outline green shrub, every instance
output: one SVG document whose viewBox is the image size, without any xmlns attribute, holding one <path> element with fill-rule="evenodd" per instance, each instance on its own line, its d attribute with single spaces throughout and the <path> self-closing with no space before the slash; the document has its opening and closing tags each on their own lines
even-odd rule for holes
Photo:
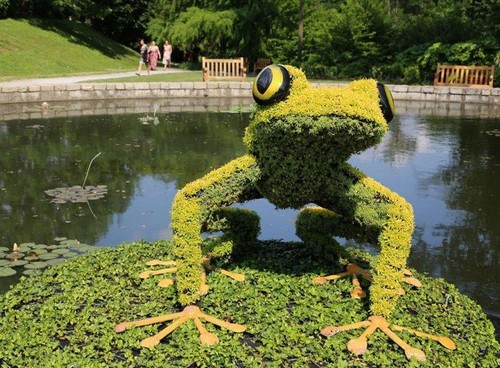
<svg viewBox="0 0 500 368">
<path fill-rule="evenodd" d="M 414 65 L 412 65 L 405 68 L 404 67 L 403 76 L 401 82 L 405 84 L 417 84 L 421 82 L 420 72 L 418 66 Z"/>
<path fill-rule="evenodd" d="M 214 346 L 201 346 L 196 328 L 191 322 L 182 325 L 154 349 L 140 348 L 138 341 L 155 333 L 167 324 L 130 329 L 120 334 L 114 333 L 114 326 L 121 321 L 173 312 L 180 308 L 174 288 L 159 288 L 154 277 L 141 281 L 137 275 L 145 269 L 145 262 L 153 258 L 170 258 L 171 242 L 136 243 L 103 249 L 71 260 L 47 270 L 42 275 L 24 279 L 5 295 L 0 296 L 0 366 L 9 367 L 305 367 L 498 367 L 499 344 L 495 341 L 493 326 L 476 303 L 458 293 L 455 287 L 441 280 L 418 275 L 425 285 L 417 290 L 405 286 L 406 295 L 399 299 L 397 308 L 392 315 L 392 322 L 424 331 L 449 336 L 459 345 L 457 351 L 449 351 L 436 342 L 404 333 L 397 333 L 408 343 L 425 351 L 429 361 L 422 363 L 408 361 L 399 347 L 377 332 L 369 339 L 369 351 L 359 358 L 348 352 L 346 345 L 349 339 L 358 337 L 361 331 L 343 332 L 329 338 L 320 337 L 319 332 L 323 327 L 361 321 L 369 314 L 368 302 L 350 299 L 351 281 L 346 279 L 322 285 L 314 285 L 311 281 L 314 276 L 342 271 L 306 250 L 301 243 L 288 243 L 269 241 L 254 245 L 251 252 L 243 253 L 225 267 L 246 275 L 246 281 L 239 283 L 216 272 L 207 275 L 211 290 L 198 304 L 205 313 L 246 325 L 247 331 L 241 334 L 229 332 L 207 324 L 206 329 L 219 335 L 220 343 Z M 351 258 L 361 254 L 356 249 Z"/>
<path fill-rule="evenodd" d="M 437 64 L 478 65 L 495 65 L 495 55 L 497 51 L 496 42 L 491 39 L 485 39 L 483 40 L 472 40 L 465 42 L 450 44 L 441 43 L 423 44 L 412 47 L 397 55 L 393 64 L 383 69 L 402 83 L 413 84 L 432 84 Z"/>
</svg>

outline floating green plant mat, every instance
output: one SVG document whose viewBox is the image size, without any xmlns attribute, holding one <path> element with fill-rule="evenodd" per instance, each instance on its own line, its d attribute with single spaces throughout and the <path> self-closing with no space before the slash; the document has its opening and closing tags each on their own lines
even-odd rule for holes
<svg viewBox="0 0 500 368">
<path fill-rule="evenodd" d="M 90 186 L 85 185 L 92 163 L 101 153 L 100 151 L 98 154 L 94 156 L 90 162 L 82 185 L 80 186 L 76 185 L 71 187 L 62 187 L 53 189 L 45 190 L 46 194 L 54 198 L 50 203 L 65 203 L 69 202 L 76 203 L 85 203 L 91 200 L 96 200 L 102 198 L 107 194 L 108 190 L 106 185 Z"/>
<path fill-rule="evenodd" d="M 500 129 L 495 129 L 491 130 L 484 132 L 489 135 L 494 135 L 492 136 L 500 137 Z"/>
<path fill-rule="evenodd" d="M 91 250 L 95 250 L 96 247 L 81 243 L 77 240 L 60 237 L 55 239 L 56 244 L 49 244 L 23 243 L 19 245 L 14 244 L 13 248 L 0 247 L 0 277 L 8 277 L 20 273 L 26 276 L 31 276 L 40 274 L 42 269 L 59 263 L 64 260 Z"/>
<path fill-rule="evenodd" d="M 328 338 L 320 336 L 320 330 L 326 326 L 361 321 L 369 315 L 368 302 L 349 298 L 352 285 L 348 278 L 316 286 L 312 281 L 314 277 L 323 274 L 341 272 L 341 268 L 311 255 L 302 243 L 258 242 L 251 250 L 223 266 L 229 270 L 244 274 L 246 281 L 238 282 L 217 272 L 208 273 L 209 293 L 200 299 L 199 306 L 204 313 L 247 326 L 245 333 L 233 333 L 206 323 L 205 328 L 219 336 L 220 342 L 213 346 L 200 345 L 198 332 L 192 321 L 183 324 L 153 349 L 139 347 L 139 342 L 166 327 L 166 323 L 130 329 L 118 334 L 114 332 L 115 324 L 128 320 L 155 316 L 181 310 L 174 287 L 161 288 L 156 285 L 162 276 L 152 276 L 142 281 L 137 275 L 147 269 L 146 262 L 155 258 L 170 259 L 171 242 L 148 243 L 144 242 L 100 249 L 47 269 L 41 275 L 24 279 L 0 298 L 0 366 L 16 367 L 309 367 L 498 367 L 499 343 L 495 340 L 493 325 L 475 302 L 460 294 L 455 287 L 443 281 L 416 274 L 423 284 L 418 290 L 404 284 L 406 295 L 400 298 L 390 322 L 451 337 L 459 347 L 454 351 L 447 350 L 437 342 L 402 332 L 397 332 L 406 342 L 423 350 L 427 356 L 427 362 L 408 361 L 400 348 L 378 331 L 369 339 L 369 350 L 362 356 L 353 355 L 346 348 L 348 340 L 359 336 L 359 331 L 344 331 Z M 352 252 L 358 258 L 367 256 Z"/>
<path fill-rule="evenodd" d="M 90 200 L 95 200 L 99 199 L 104 198 L 108 191 L 107 186 L 105 185 L 100 185 L 96 186 L 92 186 L 80 187 L 82 186 L 63 187 L 46 190 L 45 193 L 50 196 L 55 198 L 51 199 L 51 203 L 65 203 L 69 202 L 76 203 L 85 203 Z"/>
</svg>

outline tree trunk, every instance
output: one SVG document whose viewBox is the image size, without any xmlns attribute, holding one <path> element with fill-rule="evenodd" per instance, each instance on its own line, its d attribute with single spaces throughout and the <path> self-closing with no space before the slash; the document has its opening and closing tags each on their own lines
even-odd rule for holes
<svg viewBox="0 0 500 368">
<path fill-rule="evenodd" d="M 305 0 L 300 0 L 299 7 L 298 31 L 298 52 L 297 56 L 298 58 L 298 62 L 301 63 L 302 61 L 302 53 L 303 33 L 303 26 L 304 8 L 304 4 Z"/>
</svg>

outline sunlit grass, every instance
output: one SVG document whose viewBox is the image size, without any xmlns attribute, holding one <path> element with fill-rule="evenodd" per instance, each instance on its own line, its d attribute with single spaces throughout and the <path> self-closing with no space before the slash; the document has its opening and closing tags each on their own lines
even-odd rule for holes
<svg viewBox="0 0 500 368">
<path fill-rule="evenodd" d="M 22 78 L 64 76 L 128 71 L 136 69 L 138 60 L 138 52 L 112 41 L 89 27 L 77 22 L 63 21 L 2 19 L 0 23 L 0 80 L 9 80 Z"/>
<path fill-rule="evenodd" d="M 87 81 L 85 82 L 98 83 L 123 83 L 146 82 L 202 82 L 202 75 L 201 71 L 183 71 L 167 73 L 163 73 L 161 74 L 153 72 L 148 73 L 144 71 L 142 71 L 140 76 L 123 77 L 119 78 L 103 79 Z M 254 76 L 248 77 L 244 80 L 251 83 L 254 79 Z"/>
</svg>

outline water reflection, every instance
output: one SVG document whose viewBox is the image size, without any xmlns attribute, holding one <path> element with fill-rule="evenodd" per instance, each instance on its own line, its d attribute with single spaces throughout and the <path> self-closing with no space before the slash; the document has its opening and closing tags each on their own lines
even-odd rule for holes
<svg viewBox="0 0 500 368">
<path fill-rule="evenodd" d="M 500 136 L 496 135 L 500 120 L 489 119 L 422 117 L 409 114 L 402 116 L 391 126 L 391 130 L 380 145 L 353 158 L 351 162 L 367 173 L 402 195 L 412 203 L 416 218 L 416 228 L 411 256 L 409 262 L 411 266 L 436 277 L 441 277 L 453 283 L 462 291 L 481 303 L 486 310 L 494 314 L 500 315 L 498 280 L 500 273 L 499 249 L 500 245 L 500 229 L 498 225 L 500 202 Z"/>
<path fill-rule="evenodd" d="M 0 247 L 32 241 L 46 243 L 58 236 L 78 239 L 86 243 L 110 246 L 139 239 L 152 240 L 170 238 L 170 205 L 175 192 L 186 183 L 244 153 L 241 137 L 249 119 L 249 113 L 220 113 L 204 112 L 157 113 L 159 124 L 148 124 L 144 117 L 148 112 L 124 115 L 88 116 L 5 121 L 0 124 L 0 142 L 2 149 L 0 179 Z M 381 144 L 352 158 L 351 163 L 409 200 L 415 208 L 416 226 L 410 265 L 435 277 L 442 277 L 479 302 L 490 313 L 500 315 L 499 294 L 497 280 L 500 276 L 499 258 L 500 232 L 498 222 L 500 203 L 500 154 L 499 119 L 428 116 L 406 112 L 397 116 Z M 83 204 L 51 204 L 43 190 L 64 186 L 82 184 L 89 161 L 99 152 L 103 152 L 92 166 L 87 183 L 91 185 L 108 185 L 108 194 L 105 199 Z M 262 218 L 262 239 L 296 240 L 293 224 L 296 214 L 294 210 L 277 211 L 264 199 L 244 205 L 258 211 Z M 0 278 L 0 289 L 10 282 Z"/>
</svg>

